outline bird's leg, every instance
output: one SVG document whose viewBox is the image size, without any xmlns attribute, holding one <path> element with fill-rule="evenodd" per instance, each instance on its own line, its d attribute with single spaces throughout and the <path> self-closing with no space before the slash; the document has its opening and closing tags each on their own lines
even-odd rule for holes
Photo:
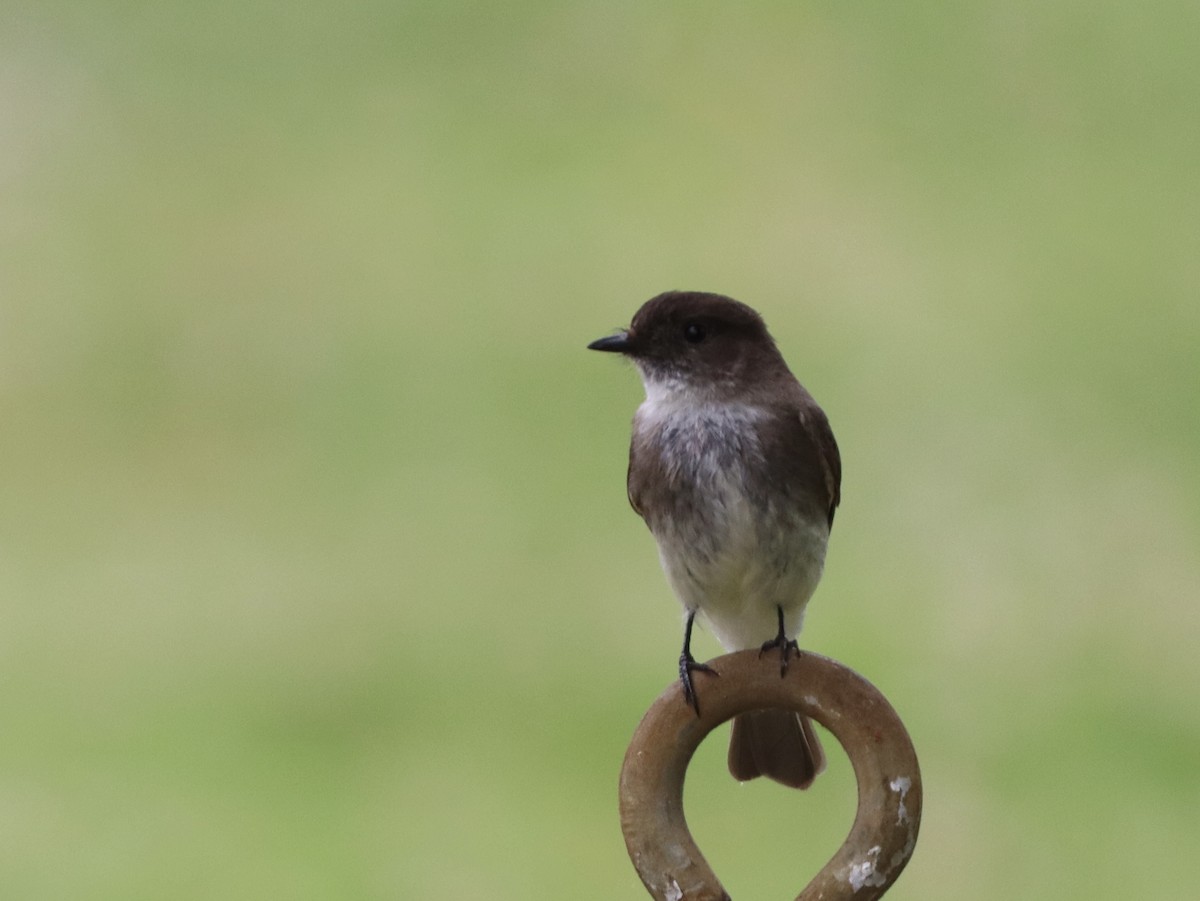
<svg viewBox="0 0 1200 901">
<path fill-rule="evenodd" d="M 696 610 L 688 610 L 687 614 L 683 647 L 679 660 L 679 675 L 686 703 L 693 707 L 698 717 L 700 713 L 698 701 L 692 684 L 691 673 L 697 671 L 719 675 L 714 669 L 705 664 L 695 662 L 690 650 L 690 644 L 694 619 L 696 614 Z"/>
<path fill-rule="evenodd" d="M 778 649 L 781 657 L 780 670 L 781 678 L 785 676 L 787 671 L 790 657 L 793 651 L 798 655 L 800 653 L 797 641 L 793 639 L 789 641 L 786 637 L 784 626 L 784 614 L 781 606 L 777 606 L 778 624 L 778 632 L 775 638 L 763 643 L 760 650 L 760 657 L 769 650 Z"/>
</svg>

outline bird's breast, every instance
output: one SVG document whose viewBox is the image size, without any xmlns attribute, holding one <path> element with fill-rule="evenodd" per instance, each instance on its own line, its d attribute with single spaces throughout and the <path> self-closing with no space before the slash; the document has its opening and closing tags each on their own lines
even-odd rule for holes
<svg viewBox="0 0 1200 901">
<path fill-rule="evenodd" d="M 635 465 L 641 467 L 638 480 L 639 505 L 657 541 L 663 567 L 674 590 L 686 608 L 701 610 L 726 646 L 746 646 L 746 634 L 761 642 L 771 637 L 776 605 L 796 612 L 797 621 L 820 576 L 828 533 L 826 524 L 788 501 L 789 494 L 771 482 L 771 461 L 765 458 L 759 428 L 766 414 L 755 407 L 732 405 L 690 407 L 646 404 L 639 412 L 635 427 Z"/>
</svg>

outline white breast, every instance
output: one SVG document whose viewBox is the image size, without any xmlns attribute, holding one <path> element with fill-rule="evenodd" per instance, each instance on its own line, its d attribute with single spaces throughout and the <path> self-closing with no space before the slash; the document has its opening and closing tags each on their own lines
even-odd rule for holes
<svg viewBox="0 0 1200 901">
<path fill-rule="evenodd" d="M 756 647 L 777 633 L 777 606 L 785 611 L 785 630 L 792 638 L 801 628 L 804 608 L 820 580 L 829 528 L 799 511 L 753 502 L 747 484 L 748 467 L 765 467 L 756 427 L 766 412 L 746 404 L 698 402 L 680 385 L 647 387 L 647 398 L 638 411 L 634 428 L 673 435 L 672 453 L 664 456 L 672 489 L 687 493 L 696 513 L 683 519 L 664 518 L 653 526 L 662 565 L 671 586 L 686 610 L 697 610 L 727 650 Z M 720 438 L 732 429 L 738 437 L 738 454 L 730 454 L 728 442 Z"/>
</svg>

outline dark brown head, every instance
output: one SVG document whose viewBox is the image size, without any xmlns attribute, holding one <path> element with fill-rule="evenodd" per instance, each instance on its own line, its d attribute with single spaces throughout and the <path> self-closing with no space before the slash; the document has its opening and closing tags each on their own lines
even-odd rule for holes
<svg viewBox="0 0 1200 901">
<path fill-rule="evenodd" d="M 719 294 L 673 291 L 658 295 L 645 303 L 635 315 L 629 329 L 588 344 L 589 349 L 621 353 L 636 363 L 648 391 L 658 389 L 721 396 L 751 391 L 781 377 L 792 378 L 760 315 L 749 306 Z"/>
</svg>

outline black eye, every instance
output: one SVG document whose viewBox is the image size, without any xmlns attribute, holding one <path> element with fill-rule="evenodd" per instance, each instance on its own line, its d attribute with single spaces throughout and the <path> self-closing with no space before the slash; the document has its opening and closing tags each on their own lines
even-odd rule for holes
<svg viewBox="0 0 1200 901">
<path fill-rule="evenodd" d="M 694 344 L 703 341 L 707 334 L 704 326 L 696 322 L 689 322 L 685 324 L 683 332 L 685 339 L 690 343 Z"/>
</svg>

